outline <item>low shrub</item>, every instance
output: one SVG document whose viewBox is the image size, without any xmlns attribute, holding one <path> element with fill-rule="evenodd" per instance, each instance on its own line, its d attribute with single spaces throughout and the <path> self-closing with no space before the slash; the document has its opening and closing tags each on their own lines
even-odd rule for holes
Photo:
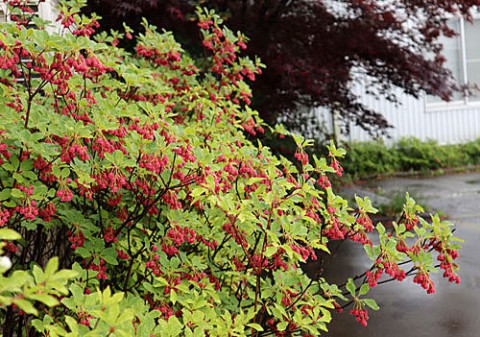
<svg viewBox="0 0 480 337">
<path fill-rule="evenodd" d="M 480 164 L 480 140 L 472 141 L 464 144 L 450 145 L 439 145 L 435 140 L 421 141 L 416 138 L 403 138 L 391 146 L 386 146 L 382 141 L 362 142 L 356 142 L 347 145 L 348 153 L 343 163 L 346 173 L 355 179 L 365 178 L 375 176 L 383 176 L 401 172 L 410 172 L 422 174 L 438 170 L 451 169 L 462 167 L 475 166 Z"/>
<path fill-rule="evenodd" d="M 378 141 L 379 142 L 361 142 L 348 145 L 348 149 L 346 157 L 342 162 L 346 173 L 360 177 L 368 176 L 373 174 L 384 175 L 388 175 L 394 173 L 399 168 L 398 158 L 393 151 L 382 142 Z"/>
</svg>

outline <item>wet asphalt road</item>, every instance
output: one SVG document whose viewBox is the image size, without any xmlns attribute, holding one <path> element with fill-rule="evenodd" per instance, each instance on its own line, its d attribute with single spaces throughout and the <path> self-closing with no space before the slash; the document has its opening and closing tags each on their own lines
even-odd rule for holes
<svg viewBox="0 0 480 337">
<path fill-rule="evenodd" d="M 412 278 L 408 278 L 402 282 L 392 282 L 380 286 L 371 291 L 371 297 L 376 299 L 381 308 L 379 312 L 371 312 L 368 327 L 364 328 L 355 322 L 354 318 L 347 313 L 339 314 L 329 326 L 329 337 L 480 337 L 480 186 L 480 173 L 466 173 L 430 178 L 397 178 L 369 183 L 369 188 L 374 187 L 387 196 L 398 192 L 403 193 L 407 191 L 414 197 L 418 197 L 430 208 L 441 211 L 446 215 L 448 220 L 456 224 L 456 236 L 465 240 L 457 261 L 461 265 L 460 274 L 462 281 L 460 285 L 450 284 L 438 274 L 431 278 L 435 281 L 436 293 L 430 296 L 419 286 L 413 283 Z M 342 247 L 328 271 L 331 281 L 343 281 L 346 275 L 354 275 L 367 269 L 371 264 L 360 246 L 348 245 Z"/>
</svg>

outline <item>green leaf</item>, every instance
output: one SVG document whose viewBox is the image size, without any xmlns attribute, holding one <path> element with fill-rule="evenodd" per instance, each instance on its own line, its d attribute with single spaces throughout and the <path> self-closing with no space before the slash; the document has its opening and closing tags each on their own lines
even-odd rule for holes
<svg viewBox="0 0 480 337">
<path fill-rule="evenodd" d="M 427 230 L 423 227 L 421 227 L 415 226 L 414 229 L 415 233 L 419 238 L 423 237 L 427 234 Z"/>
<path fill-rule="evenodd" d="M 74 252 L 83 258 L 86 258 L 91 256 L 91 252 L 87 249 L 83 247 L 80 247 Z"/>
<path fill-rule="evenodd" d="M 38 332 L 43 333 L 44 331 L 45 330 L 43 321 L 42 321 L 38 319 L 33 319 L 35 320 L 32 320 L 31 324 Z"/>
<path fill-rule="evenodd" d="M 11 163 L 5 162 L 2 166 L 6 171 L 11 172 L 15 171 L 15 168 Z"/>
<path fill-rule="evenodd" d="M 69 316 L 65 316 L 65 321 L 67 324 L 71 332 L 75 335 L 79 334 L 78 333 L 78 325 L 77 320 Z"/>
<path fill-rule="evenodd" d="M 6 201 L 2 202 L 3 205 L 8 208 L 12 208 L 16 206 L 16 203 L 13 201 Z"/>
<path fill-rule="evenodd" d="M 26 160 L 21 163 L 21 171 L 23 172 L 31 170 L 33 167 L 33 161 L 31 160 Z"/>
<path fill-rule="evenodd" d="M 44 275 L 45 273 L 45 278 L 48 279 L 58 270 L 59 262 L 59 261 L 58 257 L 52 257 L 48 262 L 45 268 Z"/>
<path fill-rule="evenodd" d="M 117 258 L 118 254 L 114 248 L 112 247 L 111 247 L 101 251 L 101 256 L 105 261 L 107 263 L 111 265 L 118 265 L 118 261 Z"/>
<path fill-rule="evenodd" d="M 264 256 L 268 258 L 272 256 L 278 251 L 278 247 L 274 246 L 269 246 L 265 249 Z"/>
<path fill-rule="evenodd" d="M 62 170 L 60 174 L 60 177 L 64 179 L 68 177 L 70 174 L 70 170 L 69 168 L 66 168 L 62 169 Z"/>
<path fill-rule="evenodd" d="M 349 278 L 346 285 L 346 288 L 352 296 L 355 296 L 355 293 L 356 287 L 354 283 L 352 278 Z"/>
<path fill-rule="evenodd" d="M 43 282 L 44 282 L 45 278 L 44 272 L 43 271 L 38 265 L 34 265 L 32 268 L 32 273 L 35 279 L 35 281 L 38 285 L 39 284 Z"/>
<path fill-rule="evenodd" d="M 374 254 L 372 247 L 369 245 L 367 244 L 363 246 L 364 249 L 367 255 L 370 259 L 371 261 L 376 260 L 376 256 Z"/>
<path fill-rule="evenodd" d="M 51 277 L 50 278 L 51 281 L 60 280 L 66 280 L 74 278 L 80 274 L 76 271 L 72 270 L 62 269 L 56 273 Z"/>
<path fill-rule="evenodd" d="M 11 190 L 8 188 L 6 188 L 1 191 L 0 192 L 0 201 L 3 201 L 9 199 L 11 195 Z"/>
<path fill-rule="evenodd" d="M 372 213 L 374 214 L 378 212 L 378 209 L 374 208 L 372 205 L 371 200 L 367 197 L 361 198 L 355 195 L 355 199 L 359 208 L 365 212 Z"/>
<path fill-rule="evenodd" d="M 3 281 L 1 285 L 6 289 L 11 288 L 19 288 L 26 284 L 27 284 L 31 283 L 33 279 L 31 275 L 27 272 L 22 270 L 17 270 L 8 278 L 1 280 Z"/>
<path fill-rule="evenodd" d="M 179 336 L 181 333 L 183 326 L 176 316 L 173 316 L 168 319 L 168 320 L 166 329 L 165 329 L 168 334 L 168 336 Z"/>
<path fill-rule="evenodd" d="M 359 291 L 359 295 L 364 295 L 368 293 L 370 289 L 369 284 L 365 283 L 366 284 L 362 284 L 362 286 L 361 286 Z"/>
<path fill-rule="evenodd" d="M 191 192 L 191 196 L 195 198 L 200 196 L 204 194 L 204 193 L 208 190 L 202 187 L 198 187 L 197 185 Z"/>
<path fill-rule="evenodd" d="M 3 240 L 17 240 L 21 239 L 21 235 L 17 232 L 11 229 L 7 228 L 1 228 L 0 231 L 0 239 Z"/>
<path fill-rule="evenodd" d="M 284 331 L 287 327 L 288 326 L 288 322 L 284 321 L 283 321 L 279 323 L 278 322 L 277 327 L 278 331 Z"/>
<path fill-rule="evenodd" d="M 327 148 L 331 154 L 332 155 L 335 157 L 339 157 L 339 158 L 343 157 L 346 153 L 346 151 L 342 148 L 336 148 L 335 144 L 333 140 L 331 140 L 329 145 L 327 145 Z"/>
<path fill-rule="evenodd" d="M 41 302 L 50 307 L 53 307 L 59 304 L 58 300 L 51 296 L 46 294 L 35 294 L 31 295 L 27 295 L 29 296 L 26 298 Z"/>
<path fill-rule="evenodd" d="M 252 328 L 257 331 L 264 331 L 263 327 L 259 324 L 255 323 L 250 323 L 246 325 Z"/>
<path fill-rule="evenodd" d="M 329 254 L 331 254 L 330 250 L 329 250 L 327 245 L 322 243 L 321 244 L 319 240 L 314 240 L 316 241 L 312 241 L 311 244 L 312 248 L 317 249 L 319 249 Z"/>
<path fill-rule="evenodd" d="M 251 185 L 256 184 L 264 180 L 266 178 L 252 177 L 247 180 L 246 185 Z"/>
<path fill-rule="evenodd" d="M 362 302 L 369 307 L 374 310 L 379 310 L 380 308 L 374 299 L 363 299 Z"/>
<path fill-rule="evenodd" d="M 173 291 L 170 291 L 170 300 L 174 306 L 176 303 L 178 298 L 177 294 L 175 290 L 171 290 Z"/>
<path fill-rule="evenodd" d="M 30 301 L 22 299 L 14 299 L 13 302 L 15 304 L 22 310 L 26 313 L 31 314 L 37 316 L 38 314 L 38 312 Z"/>
<path fill-rule="evenodd" d="M 385 234 L 386 229 L 385 228 L 381 223 L 378 223 L 376 227 L 376 228 L 378 232 L 380 236 L 381 235 Z"/>
<path fill-rule="evenodd" d="M 124 293 L 123 292 L 119 292 L 114 294 L 109 298 L 107 300 L 106 298 L 104 303 L 107 305 L 110 305 L 120 303 L 124 297 Z"/>
<path fill-rule="evenodd" d="M 22 198 L 24 197 L 24 193 L 20 190 L 16 188 L 12 188 L 14 189 L 11 189 L 11 196 L 15 197 L 16 198 Z"/>
<path fill-rule="evenodd" d="M 19 183 L 23 183 L 24 181 L 24 176 L 19 173 L 16 172 L 12 174 L 13 179 L 14 179 Z M 21 191 L 22 195 L 23 197 L 23 194 Z"/>
</svg>

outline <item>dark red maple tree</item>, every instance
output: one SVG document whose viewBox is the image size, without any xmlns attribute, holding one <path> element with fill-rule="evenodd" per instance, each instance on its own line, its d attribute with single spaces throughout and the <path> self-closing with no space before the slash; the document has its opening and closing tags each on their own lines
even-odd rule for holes
<svg viewBox="0 0 480 337">
<path fill-rule="evenodd" d="M 392 101 L 396 101 L 392 88 L 398 87 L 408 94 L 415 96 L 425 93 L 448 100 L 459 88 L 444 65 L 445 59 L 441 54 L 441 45 L 438 40 L 441 35 L 450 36 L 454 34 L 447 24 L 452 15 L 461 15 L 470 19 L 470 10 L 480 4 L 480 0 L 396 0 L 388 1 L 366 0 L 212 0 L 208 1 L 202 0 L 89 0 L 87 11 L 96 13 L 103 17 L 101 27 L 121 29 L 123 21 L 135 29 L 139 29 L 142 16 L 159 27 L 174 31 L 177 38 L 194 51 L 193 37 L 198 35 L 198 28 L 191 19 L 197 5 L 212 8 L 221 13 L 230 27 L 243 32 L 251 39 L 247 53 L 251 55 L 258 55 L 267 66 L 262 76 L 253 84 L 254 106 L 266 121 L 274 123 L 280 114 L 294 125 L 302 122 L 297 110 L 299 106 L 315 107 L 320 106 L 336 110 L 343 118 L 373 132 L 383 131 L 389 125 L 382 115 L 361 104 L 351 85 L 359 78 L 369 78 L 368 88 L 373 88 L 372 93 L 385 96 Z M 368 76 L 356 76 L 360 73 Z"/>
</svg>

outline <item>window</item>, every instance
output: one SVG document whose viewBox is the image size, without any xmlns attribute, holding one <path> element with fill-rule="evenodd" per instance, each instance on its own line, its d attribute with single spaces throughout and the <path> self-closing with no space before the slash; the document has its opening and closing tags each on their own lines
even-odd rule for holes
<svg viewBox="0 0 480 337">
<path fill-rule="evenodd" d="M 445 38 L 443 42 L 444 48 L 443 52 L 447 60 L 446 65 L 452 72 L 454 77 L 460 85 L 465 84 L 478 85 L 480 88 L 480 19 L 476 19 L 471 22 L 468 22 L 462 19 L 452 21 L 451 26 L 459 35 L 453 38 Z M 457 93 L 452 97 L 452 101 L 468 103 L 472 102 L 480 102 L 480 92 L 476 91 L 466 97 L 459 93 Z M 429 96 L 427 99 L 428 103 L 442 102 L 440 98 Z"/>
<path fill-rule="evenodd" d="M 5 4 L 4 3 L 0 3 L 0 23 L 6 22 L 7 20 L 7 9 Z"/>
<path fill-rule="evenodd" d="M 0 23 L 3 22 L 12 21 L 12 20 L 26 23 L 28 28 L 36 28 L 32 21 L 34 16 L 38 15 L 38 10 L 39 0 L 22 0 L 18 2 L 18 5 L 15 5 L 13 10 L 14 11 L 10 12 L 6 5 L 5 1 L 0 0 Z"/>
<path fill-rule="evenodd" d="M 28 28 L 34 28 L 38 27 L 34 24 L 34 18 L 38 16 L 38 10 L 39 0 L 22 0 L 17 3 L 12 7 L 7 7 L 5 1 L 0 1 L 0 23 L 10 22 L 14 21 L 15 22 L 24 24 Z M 25 74 L 17 77 L 17 82 L 25 82 L 26 78 Z M 21 58 L 21 60 L 24 64 L 31 61 L 30 59 L 26 58 Z M 31 78 L 39 78 L 39 74 L 35 73 L 31 75 Z"/>
<path fill-rule="evenodd" d="M 465 23 L 465 50 L 466 72 L 468 76 L 468 82 L 480 86 L 480 19 L 476 19 L 471 23 Z M 480 101 L 480 92 L 476 91 L 472 95 L 468 97 L 469 100 L 474 101 Z"/>
</svg>

